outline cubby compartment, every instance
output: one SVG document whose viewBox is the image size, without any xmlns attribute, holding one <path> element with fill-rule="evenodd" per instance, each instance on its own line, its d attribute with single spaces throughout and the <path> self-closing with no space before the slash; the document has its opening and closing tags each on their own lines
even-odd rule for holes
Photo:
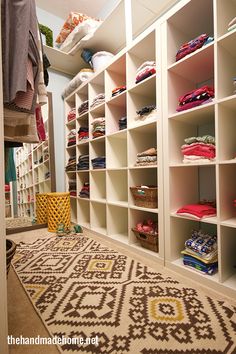
<svg viewBox="0 0 236 354">
<path fill-rule="evenodd" d="M 127 120 L 127 95 L 125 91 L 114 98 L 106 104 L 105 112 L 106 118 L 106 133 L 107 135 L 111 134 L 120 130 L 119 120 L 125 116 Z"/>
<path fill-rule="evenodd" d="M 218 144 L 219 148 L 219 160 L 222 162 L 236 163 L 236 123 L 236 96 L 224 101 L 218 105 L 218 122 L 219 140 Z"/>
<path fill-rule="evenodd" d="M 103 137 L 99 138 L 90 142 L 90 166 L 92 170 L 94 167 L 92 163 L 92 159 L 93 160 L 100 157 L 102 158 L 106 156 L 105 142 L 105 138 Z M 104 164 L 102 162 L 101 166 L 97 166 L 96 169 L 105 168 Z"/>
<path fill-rule="evenodd" d="M 87 113 L 85 114 L 84 114 L 82 118 L 77 119 L 76 128 L 77 140 L 77 144 L 80 144 L 85 142 L 88 141 L 89 137 L 89 114 Z"/>
<path fill-rule="evenodd" d="M 142 110 L 148 106 L 156 106 L 156 77 L 154 76 L 147 79 L 141 86 L 139 84 L 128 92 L 127 101 L 127 112 L 128 118 L 127 122 L 128 128 L 139 125 L 143 123 L 145 124 L 151 121 L 156 121 L 158 117 L 157 109 L 155 109 L 149 114 L 138 114 L 138 112 Z"/>
<path fill-rule="evenodd" d="M 236 164 L 223 164 L 219 166 L 219 186 L 220 194 L 219 192 L 220 208 L 220 218 L 222 222 L 227 225 L 236 227 L 236 207 L 233 202 L 236 198 L 236 187 L 235 180 L 236 168 Z"/>
<path fill-rule="evenodd" d="M 168 76 L 169 103 L 168 103 L 169 115 L 174 115 L 177 111 L 180 114 L 188 110 L 187 109 L 183 111 L 179 112 L 177 110 L 179 107 L 179 98 L 192 91 L 202 87 L 206 85 L 214 88 L 214 64 L 213 57 L 209 65 L 208 70 L 205 70 L 205 62 L 198 62 L 199 67 L 197 72 L 193 66 L 192 69 L 193 75 L 188 77 L 182 76 L 178 73 L 177 73 L 169 69 Z M 189 109 L 193 110 L 206 104 L 212 104 L 207 102 L 195 107 Z"/>
<path fill-rule="evenodd" d="M 94 99 L 100 94 L 104 94 L 105 96 L 105 77 L 104 72 L 102 72 L 98 75 L 97 75 L 90 81 L 89 86 L 89 107 L 90 111 L 96 111 L 99 109 L 100 105 L 103 105 L 105 101 L 105 99 L 103 102 L 99 103 L 94 106 Z"/>
<path fill-rule="evenodd" d="M 219 98 L 222 98 L 233 95 L 235 90 L 235 86 L 233 84 L 233 80 L 236 76 L 236 49 L 235 45 L 236 39 L 236 31 L 232 32 L 234 33 L 230 33 L 227 37 L 221 39 L 218 43 L 217 49 L 218 59 L 218 94 Z"/>
<path fill-rule="evenodd" d="M 124 54 L 109 66 L 108 67 L 105 73 L 106 87 L 105 86 L 106 94 L 106 101 L 110 101 L 108 100 L 113 99 L 118 96 L 113 97 L 112 95 L 112 91 L 117 88 L 120 88 L 126 86 L 126 54 Z"/>
<path fill-rule="evenodd" d="M 77 223 L 84 227 L 89 228 L 90 228 L 90 204 L 88 200 L 84 199 L 78 199 L 77 202 Z"/>
<path fill-rule="evenodd" d="M 204 33 L 214 38 L 213 15 L 213 0 L 191 0 L 167 20 L 167 43 L 168 67 L 176 61 L 176 56 L 177 52 L 182 45 L 186 43 Z"/>
<path fill-rule="evenodd" d="M 91 140 L 96 139 L 98 139 L 105 136 L 106 135 L 107 123 L 107 118 L 105 114 L 105 104 L 102 104 L 92 111 L 91 112 L 89 116 L 89 137 Z M 96 122 L 99 122 L 99 124 L 93 125 L 95 120 L 99 118 L 100 120 Z M 104 121 L 100 119 L 105 119 L 105 127 L 104 126 Z M 105 132 L 104 129 L 104 127 L 105 128 Z M 98 134 L 95 133 L 97 132 Z M 100 128 L 99 126 L 100 124 Z"/>
<path fill-rule="evenodd" d="M 85 83 L 80 87 L 80 89 L 76 94 L 76 118 L 80 119 L 78 120 L 83 120 L 86 116 L 88 112 L 89 108 L 89 104 L 85 105 L 82 104 L 89 100 L 89 94 L 88 85 L 89 84 Z"/>
<path fill-rule="evenodd" d="M 183 163 L 183 159 L 184 157 L 181 151 L 181 146 L 185 144 L 185 139 L 192 137 L 202 137 L 208 135 L 215 137 L 215 112 L 214 105 L 207 105 L 192 111 L 187 112 L 174 116 L 168 120 L 169 128 L 169 134 L 168 138 L 169 146 L 169 161 L 170 165 L 181 164 Z M 192 165 L 195 164 L 215 163 L 213 159 L 206 159 L 206 161 L 193 161 L 188 163 Z"/>
<path fill-rule="evenodd" d="M 97 200 L 105 202 L 106 200 L 106 172 L 104 171 L 91 171 L 90 176 L 90 196 L 91 200 Z"/>
<path fill-rule="evenodd" d="M 134 246 L 138 249 L 142 249 L 144 253 L 148 253 L 154 255 L 158 255 L 158 252 L 154 252 L 154 251 L 147 249 L 143 247 L 142 246 L 140 242 L 137 238 L 135 234 L 131 229 L 136 227 L 137 223 L 142 223 L 146 220 L 151 219 L 154 223 L 158 223 L 158 214 L 153 212 L 141 210 L 137 210 L 132 208 L 130 208 L 129 213 L 130 220 L 129 225 L 130 225 L 129 236 L 129 243 L 133 246 Z M 160 235 L 158 235 L 158 243 L 160 247 Z"/>
<path fill-rule="evenodd" d="M 127 58 L 127 81 L 128 89 L 129 89 L 136 85 L 135 80 L 136 82 L 137 71 L 140 66 L 145 62 L 148 61 L 152 61 L 156 62 L 156 37 L 155 30 L 152 31 L 152 32 L 147 35 L 144 39 L 142 39 L 128 51 Z"/>
<path fill-rule="evenodd" d="M 107 167 L 108 169 L 117 168 L 117 169 L 122 168 L 126 168 L 127 166 L 127 131 L 122 131 L 110 136 L 106 139 L 106 161 Z"/>
<path fill-rule="evenodd" d="M 203 232 L 213 236 L 217 235 L 217 230 L 217 226 L 212 224 L 199 222 L 194 220 L 180 219 L 172 217 L 170 219 L 170 237 L 166 249 L 166 255 L 168 262 L 172 263 L 177 266 L 190 272 L 204 277 L 208 277 L 212 280 L 219 281 L 219 271 L 212 275 L 206 275 L 197 271 L 191 267 L 185 266 L 183 263 L 183 256 L 181 253 L 185 248 L 185 241 L 191 238 L 192 231 L 194 230 Z M 219 237 L 217 236 L 217 240 L 218 248 L 219 250 Z"/>
<path fill-rule="evenodd" d="M 89 159 L 90 149 L 89 142 L 87 141 L 82 144 L 77 145 L 76 158 L 77 158 L 76 163 L 76 169 L 77 171 L 84 170 L 89 170 Z M 82 164 L 80 158 L 86 158 L 86 162 L 84 159 Z"/>
<path fill-rule="evenodd" d="M 220 227 L 221 233 L 221 255 L 222 281 L 224 285 L 236 290 L 236 259 L 235 255 L 236 243 L 236 229 L 230 227 L 222 226 Z"/>
<path fill-rule="evenodd" d="M 171 214 L 176 217 L 181 218 L 188 218 L 188 216 L 180 215 L 176 214 L 177 210 L 181 208 L 186 205 L 193 204 L 197 204 L 205 200 L 210 201 L 216 201 L 216 166 L 182 166 L 180 167 L 170 167 L 170 206 Z M 217 222 L 217 216 L 210 216 L 201 220 L 202 222 L 213 223 Z"/>
<path fill-rule="evenodd" d="M 83 199 L 89 199 L 90 196 L 88 195 L 89 193 L 89 191 L 85 192 L 87 193 L 82 193 L 82 196 L 80 196 L 80 193 L 82 189 L 83 188 L 85 183 L 89 183 L 90 179 L 89 172 L 87 171 L 81 171 L 77 173 L 76 186 L 77 184 L 77 193 L 78 197 L 82 198 Z"/>
<path fill-rule="evenodd" d="M 107 234 L 112 238 L 115 240 L 128 244 L 128 209 L 126 208 L 108 204 L 107 207 Z"/>
<path fill-rule="evenodd" d="M 216 1 L 217 7 L 217 34 L 218 38 L 222 36 L 228 32 L 228 25 L 233 18 L 235 17 L 236 11 L 236 4 L 235 0 L 226 0 L 228 1 L 222 0 L 218 0 Z"/>
<path fill-rule="evenodd" d="M 133 129 L 129 131 L 128 141 L 129 151 L 128 157 L 129 167 L 135 167 L 136 165 L 137 154 L 145 151 L 148 149 L 157 147 L 157 140 L 156 123 L 150 123 Z M 158 151 L 157 150 L 157 155 L 158 155 Z M 148 165 L 145 167 L 149 167 Z M 145 166 L 140 166 L 143 167 Z"/>
<path fill-rule="evenodd" d="M 128 181 L 127 170 L 115 170 L 111 171 L 107 171 L 107 202 L 110 203 L 128 206 Z"/>
<path fill-rule="evenodd" d="M 96 202 L 92 202 L 90 207 L 91 225 L 91 229 L 101 234 L 107 234 L 107 227 L 106 208 L 106 204 Z"/>
<path fill-rule="evenodd" d="M 71 222 L 75 223 L 76 225 L 77 223 L 77 200 L 74 198 L 70 198 L 70 203 L 71 209 L 70 207 L 71 217 Z"/>
<path fill-rule="evenodd" d="M 158 188 L 158 184 L 157 169 L 155 168 L 150 168 L 148 169 L 131 169 L 129 172 L 129 187 L 142 186 L 157 186 L 157 189 Z M 129 203 L 130 207 L 140 209 L 143 207 L 135 206 L 135 200 L 133 195 L 129 189 Z M 158 197 L 158 189 L 157 190 L 157 199 Z M 158 206 L 158 201 L 157 204 Z"/>
<path fill-rule="evenodd" d="M 71 95 L 67 98 L 65 100 L 65 118 L 66 118 L 65 122 L 70 124 L 67 125 L 69 125 L 73 122 L 68 122 L 67 116 L 68 118 L 68 113 L 74 108 L 76 108 L 76 98 L 74 94 L 72 95 Z"/>
</svg>

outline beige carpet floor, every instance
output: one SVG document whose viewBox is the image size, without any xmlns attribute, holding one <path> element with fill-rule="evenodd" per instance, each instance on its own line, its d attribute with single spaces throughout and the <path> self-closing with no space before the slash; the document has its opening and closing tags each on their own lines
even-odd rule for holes
<svg viewBox="0 0 236 354">
<path fill-rule="evenodd" d="M 136 354 L 183 354 L 234 354 L 236 350 L 236 320 L 235 307 L 229 301 L 219 300 L 216 294 L 192 288 L 183 278 L 180 282 L 174 275 L 160 267 L 154 270 L 123 253 L 118 252 L 113 246 L 109 248 L 95 241 L 92 234 L 87 234 L 93 238 L 74 235 L 62 238 L 57 238 L 48 233 L 36 230 L 47 239 L 35 241 L 37 237 L 36 232 L 28 245 L 29 233 L 23 237 L 28 241 L 19 247 L 14 262 L 14 266 L 25 289 L 39 314 L 51 334 L 59 336 L 80 337 L 92 337 L 97 335 L 99 339 L 98 348 L 92 345 L 80 347 L 73 345 L 60 346 L 63 353 L 106 353 L 123 354 L 127 353 Z M 21 239 L 18 233 L 17 238 Z"/>
</svg>

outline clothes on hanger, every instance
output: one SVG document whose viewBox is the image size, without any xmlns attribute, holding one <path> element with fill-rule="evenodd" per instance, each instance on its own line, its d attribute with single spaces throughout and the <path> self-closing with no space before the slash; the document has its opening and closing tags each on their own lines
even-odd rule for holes
<svg viewBox="0 0 236 354">
<path fill-rule="evenodd" d="M 16 170 L 14 158 L 14 149 L 12 148 L 5 148 L 5 183 L 7 184 L 12 181 L 16 181 Z"/>
</svg>

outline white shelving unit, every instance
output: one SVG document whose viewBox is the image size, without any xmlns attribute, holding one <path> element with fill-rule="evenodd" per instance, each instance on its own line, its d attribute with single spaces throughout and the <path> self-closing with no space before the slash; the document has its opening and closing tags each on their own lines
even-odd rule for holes
<svg viewBox="0 0 236 354">
<path fill-rule="evenodd" d="M 50 109 L 49 104 L 42 106 L 42 113 L 46 135 L 46 140 L 37 144 L 25 144 L 16 150 L 17 187 L 17 194 L 18 216 L 21 217 L 30 217 L 32 218 L 36 216 L 36 193 L 47 193 L 55 190 L 54 161 L 52 146 L 50 142 L 50 125 L 49 121 Z"/>
<path fill-rule="evenodd" d="M 162 264 L 200 283 L 234 297 L 236 292 L 235 243 L 236 216 L 233 201 L 236 197 L 235 179 L 236 169 L 235 117 L 236 109 L 236 97 L 233 93 L 233 79 L 236 75 L 235 47 L 236 31 L 227 33 L 227 26 L 236 11 L 236 4 L 234 0 L 225 1 L 219 0 L 182 0 L 166 13 L 115 56 L 109 65 L 80 87 L 65 100 L 66 114 L 69 108 L 76 107 L 76 112 L 81 103 L 88 99 L 90 104 L 97 93 L 105 92 L 105 103 L 76 118 L 75 122 L 66 125 L 66 133 L 72 125 L 78 130 L 82 123 L 89 127 L 89 141 L 76 143 L 76 160 L 82 154 L 88 154 L 90 162 L 89 169 L 85 171 L 76 171 L 77 189 L 77 198 L 72 205 L 73 215 L 77 215 L 77 222 L 83 226 L 99 233 L 103 236 L 153 260 Z M 181 254 L 186 240 L 190 235 L 192 229 L 200 229 L 217 234 L 219 269 L 215 276 L 204 276 L 184 266 Z M 184 164 L 180 149 L 186 137 L 207 134 L 216 137 L 216 158 L 214 162 L 202 163 Z M 137 222 L 149 217 L 159 223 L 159 253 L 142 248 L 131 229 Z M 203 85 L 212 85 L 215 89 L 215 97 L 213 102 L 181 112 L 177 112 L 178 98 L 187 92 Z M 216 199 L 217 207 L 217 216 L 199 221 L 176 215 L 177 209 L 188 203 L 195 203 L 202 199 Z M 158 185 L 158 208 L 150 209 L 136 206 L 130 190 L 131 186 L 142 184 Z M 215 38 L 212 42 L 177 62 L 175 58 L 177 51 L 182 44 L 196 37 L 203 32 Z M 150 166 L 135 166 L 136 154 L 151 147 L 156 147 L 158 152 L 158 164 Z M 157 74 L 135 84 L 136 69 L 146 60 L 156 60 Z M 106 135 L 92 140 L 91 123 L 95 118 L 105 116 L 106 124 Z M 137 112 L 142 106 L 156 104 L 157 108 L 155 115 L 145 120 L 138 119 Z M 106 155 L 106 168 L 98 170 L 92 169 L 91 158 Z M 86 199 L 78 197 L 79 192 L 84 182 L 90 182 L 90 198 Z M 111 97 L 112 88 L 126 84 L 126 90 L 116 97 Z M 122 116 L 127 116 L 127 129 L 119 130 L 118 121 Z M 67 150 L 66 163 L 70 154 Z"/>
<path fill-rule="evenodd" d="M 84 142 L 77 141 L 76 148 L 76 162 L 81 154 L 88 154 L 90 163 L 88 171 L 76 170 L 77 190 L 77 204 L 72 203 L 72 208 L 76 207 L 77 215 L 77 222 L 83 226 L 98 232 L 105 237 L 111 238 L 115 242 L 121 243 L 128 247 L 150 255 L 158 262 L 163 264 L 164 258 L 164 242 L 163 217 L 158 217 L 163 214 L 162 199 L 162 136 L 161 132 L 162 126 L 161 118 L 158 110 L 155 117 L 148 118 L 144 121 L 138 118 L 136 111 L 146 105 L 153 104 L 159 105 L 161 97 L 156 88 L 160 86 L 159 77 L 155 75 L 135 85 L 136 71 L 143 62 L 149 60 L 159 60 L 156 45 L 158 35 L 156 27 L 150 29 L 147 36 L 136 42 L 130 49 L 122 50 L 104 70 L 96 73 L 92 79 L 79 87 L 76 91 L 65 100 L 65 106 L 66 118 L 69 110 L 76 107 L 76 113 L 80 104 L 89 99 L 89 109 L 87 113 L 80 116 L 77 114 L 76 123 L 66 123 L 66 136 L 72 127 L 76 126 L 76 132 L 83 123 L 89 128 L 89 140 Z M 138 221 L 143 221 L 147 217 L 159 222 L 159 252 L 149 251 L 141 247 L 139 242 L 134 235 L 132 229 Z M 158 185 L 158 209 L 151 209 L 135 206 L 130 187 L 138 184 Z M 135 165 L 137 154 L 152 147 L 158 148 L 158 165 L 144 166 L 140 167 Z M 105 123 L 106 135 L 92 139 L 91 124 L 97 117 L 105 117 Z M 91 160 L 99 156 L 106 156 L 106 169 L 93 169 Z M 90 181 L 90 199 L 79 198 L 80 190 L 84 183 Z M 98 93 L 105 93 L 105 102 L 94 108 L 90 108 L 91 102 Z M 125 85 L 127 89 L 117 96 L 112 97 L 112 89 Z M 119 131 L 119 119 L 127 115 L 127 128 Z M 66 165 L 71 153 L 66 148 Z"/>
<path fill-rule="evenodd" d="M 14 214 L 13 205 L 13 195 L 12 186 L 12 182 L 9 182 L 9 187 L 10 187 L 9 191 L 6 191 L 5 189 L 5 217 L 7 218 L 11 217 L 12 218 Z"/>
</svg>

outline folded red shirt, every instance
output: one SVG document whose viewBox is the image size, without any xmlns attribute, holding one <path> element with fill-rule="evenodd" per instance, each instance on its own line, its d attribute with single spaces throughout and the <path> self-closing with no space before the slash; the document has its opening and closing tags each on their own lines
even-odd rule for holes
<svg viewBox="0 0 236 354">
<path fill-rule="evenodd" d="M 215 216 L 216 214 L 216 208 L 210 205 L 204 204 L 188 204 L 179 209 L 178 209 L 176 213 L 179 215 L 183 214 L 184 215 L 189 214 L 189 216 L 192 216 L 198 219 L 205 218 L 203 217 Z"/>
</svg>

